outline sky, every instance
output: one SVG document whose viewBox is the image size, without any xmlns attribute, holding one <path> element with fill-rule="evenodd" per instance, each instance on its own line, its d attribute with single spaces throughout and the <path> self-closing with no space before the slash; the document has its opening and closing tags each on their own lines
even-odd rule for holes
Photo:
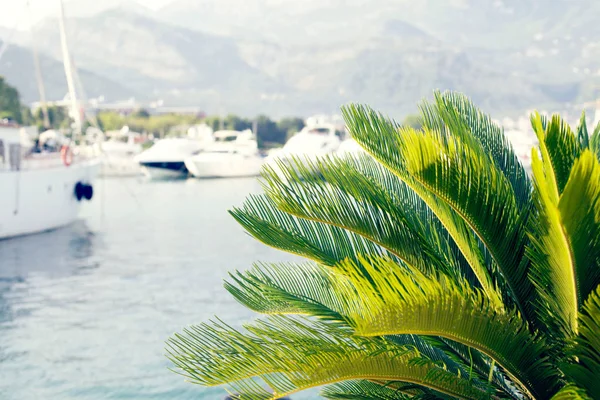
<svg viewBox="0 0 600 400">
<path fill-rule="evenodd" d="M 58 10 L 59 0 L 29 0 L 31 13 L 29 17 L 27 10 L 27 0 L 0 0 L 0 26 L 7 28 L 24 30 L 30 26 L 29 19 L 35 24 L 47 16 L 58 16 Z M 83 10 L 89 7 L 97 7 L 98 2 L 105 3 L 116 4 L 121 0 L 64 0 L 66 16 L 69 16 L 69 9 L 76 10 Z M 148 8 L 157 9 L 174 0 L 129 0 L 142 4 Z"/>
</svg>

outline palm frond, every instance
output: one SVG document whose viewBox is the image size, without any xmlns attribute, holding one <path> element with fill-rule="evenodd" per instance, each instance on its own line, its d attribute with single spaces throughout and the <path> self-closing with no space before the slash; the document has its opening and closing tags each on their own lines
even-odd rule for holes
<svg viewBox="0 0 600 400">
<path fill-rule="evenodd" d="M 590 135 L 589 147 L 592 152 L 596 155 L 596 157 L 600 159 L 600 121 L 594 128 L 594 130 L 591 136 Z"/>
<path fill-rule="evenodd" d="M 432 345 L 440 338 L 432 338 L 422 337 L 418 335 L 406 334 L 404 335 L 392 335 L 386 336 L 386 339 L 403 347 L 413 347 L 419 354 L 423 358 L 440 365 L 444 365 L 447 370 L 459 376 L 477 380 L 478 377 L 476 372 L 470 371 L 469 367 L 465 366 L 462 361 L 452 357 L 453 353 L 450 349 L 443 346 Z"/>
<path fill-rule="evenodd" d="M 580 321 L 579 336 L 575 339 L 575 344 L 570 353 L 573 358 L 572 363 L 564 366 L 563 369 L 570 380 L 575 383 L 577 387 L 583 389 L 590 398 L 595 399 L 600 398 L 600 380 L 598 380 L 600 368 L 600 288 L 592 292 L 582 308 L 579 319 Z"/>
<path fill-rule="evenodd" d="M 526 269 L 520 267 L 527 238 L 522 228 L 527 214 L 519 209 L 509 181 L 488 158 L 479 154 L 466 144 L 456 137 L 443 137 L 433 132 L 419 133 L 409 130 L 402 132 L 402 154 L 405 159 L 407 169 L 410 174 L 437 196 L 449 204 L 457 213 L 463 217 L 483 242 L 497 263 L 502 275 L 516 299 L 524 298 L 523 289 L 527 289 L 526 277 Z"/>
<path fill-rule="evenodd" d="M 353 336 L 351 331 L 343 329 L 336 325 L 283 316 L 272 316 L 245 327 L 245 332 L 238 331 L 220 321 L 191 327 L 182 334 L 177 334 L 168 341 L 168 356 L 189 380 L 208 386 L 226 385 L 228 389 L 250 399 L 274 399 L 308 388 L 349 380 L 366 379 L 380 381 L 396 381 L 415 384 L 453 396 L 468 399 L 483 399 L 488 397 L 485 391 L 431 363 L 413 362 L 419 356 L 411 349 L 402 348 L 382 338 L 362 338 Z"/>
<path fill-rule="evenodd" d="M 525 170 L 515 153 L 510 142 L 504 134 L 503 129 L 492 121 L 491 117 L 479 110 L 468 97 L 460 93 L 452 92 L 437 92 L 434 94 L 435 100 L 435 110 L 442 120 L 445 127 L 454 135 L 460 135 L 463 140 L 474 140 L 479 143 L 484 153 L 489 155 L 499 169 L 504 175 L 511 185 L 519 206 L 523 207 L 528 204 L 531 192 L 531 183 Z M 441 131 L 439 122 L 430 125 L 426 124 L 426 127 L 433 131 Z"/>
<path fill-rule="evenodd" d="M 588 132 L 586 120 L 585 109 L 581 115 L 577 128 L 577 137 L 579 145 L 582 149 L 589 148 L 590 143 L 589 142 L 590 137 Z"/>
<path fill-rule="evenodd" d="M 427 205 L 446 229 L 467 261 L 484 290 L 486 294 L 492 301 L 501 306 L 503 302 L 495 288 L 502 285 L 505 278 L 496 276 L 495 272 L 496 268 L 491 261 L 486 264 L 487 259 L 479 245 L 479 241 L 460 214 L 451 208 L 445 200 L 436 195 L 415 178 L 408 172 L 404 155 L 399 149 L 404 143 L 400 129 L 394 122 L 366 107 L 352 105 L 342 109 L 348 127 L 354 139 L 380 163 L 407 184 Z M 516 303 L 521 305 L 520 297 L 505 299 L 510 304 Z"/>
<path fill-rule="evenodd" d="M 482 380 L 487 380 L 494 385 L 498 392 L 503 392 L 508 397 L 517 400 L 521 400 L 523 395 L 510 381 L 505 375 L 495 364 L 492 359 L 479 351 L 463 344 L 441 337 L 437 337 L 427 336 L 420 339 L 431 344 L 432 349 L 444 357 L 449 358 L 459 365 L 462 372 L 467 372 L 469 379 L 473 379 L 473 376 L 477 376 Z M 452 365 L 452 362 L 447 360 L 443 362 L 447 365 Z"/>
<path fill-rule="evenodd" d="M 356 330 L 356 335 L 375 336 L 410 334 L 437 336 L 450 339 L 476 349 L 489 356 L 506 371 L 510 378 L 515 381 L 521 390 L 533 397 L 547 395 L 556 383 L 557 372 L 548 362 L 543 339 L 530 333 L 527 325 L 516 312 L 496 309 L 479 290 L 471 288 L 467 283 L 457 284 L 443 276 L 427 277 L 416 270 L 408 271 L 396 268 L 390 260 L 363 260 L 361 268 L 348 262 L 338 267 L 350 278 L 352 289 L 343 295 L 350 307 L 346 313 Z M 344 292 L 344 286 L 336 290 Z"/>
<path fill-rule="evenodd" d="M 333 269 L 312 263 L 301 264 L 258 264 L 248 270 L 230 274 L 231 280 L 225 282 L 225 287 L 240 303 L 257 312 L 265 314 L 304 314 L 332 321 L 347 322 L 344 312 L 347 307 L 344 300 L 334 288 L 333 282 L 337 281 L 335 285 L 341 285 L 348 280 Z"/>
<path fill-rule="evenodd" d="M 472 274 L 469 268 L 465 271 L 450 244 L 447 232 L 420 198 L 398 178 L 394 180 L 388 176 L 385 183 L 374 179 L 377 175 L 381 177 L 386 173 L 382 171 L 373 172 L 375 161 L 370 157 L 365 155 L 357 161 L 350 158 L 324 158 L 314 162 L 297 160 L 289 165 L 281 164 L 278 168 L 292 179 L 282 179 L 281 175 L 268 170 L 263 176 L 267 194 L 279 209 L 298 217 L 336 226 L 362 236 L 382 247 L 402 260 L 424 271 L 442 270 L 448 274 L 457 274 L 461 277 Z M 369 165 L 373 166 L 368 176 L 356 168 L 357 164 Z M 319 177 L 315 179 L 313 171 L 319 170 Z"/>
<path fill-rule="evenodd" d="M 253 195 L 248 198 L 242 207 L 231 210 L 231 215 L 255 238 L 272 247 L 296 254 L 326 265 L 331 266 L 347 258 L 356 259 L 357 254 L 382 254 L 393 258 L 393 255 L 380 246 L 356 234 L 338 227 L 319 223 L 295 217 L 278 209 L 269 198 L 263 195 Z"/>
<path fill-rule="evenodd" d="M 600 139 L 600 123 L 590 136 L 584 112 L 575 131 L 558 116 L 532 115 L 531 122 L 540 144 L 532 153 L 533 180 L 528 176 L 501 128 L 462 94 L 435 92 L 434 101 L 421 105 L 422 129 L 405 128 L 369 108 L 351 105 L 342 109 L 349 132 L 368 154 L 323 157 L 315 160 L 293 159 L 263 168 L 264 195 L 253 196 L 231 213 L 248 233 L 269 246 L 307 258 L 308 263 L 256 264 L 249 270 L 232 272 L 224 285 L 238 302 L 266 317 L 237 329 L 219 320 L 190 327 L 168 339 L 166 352 L 180 373 L 194 383 L 223 387 L 241 399 L 275 399 L 309 388 L 325 386 L 322 393 L 332 399 L 530 399 L 581 400 L 600 399 Z"/>
<path fill-rule="evenodd" d="M 417 399 L 420 397 L 414 393 L 415 389 L 413 385 L 404 384 L 397 387 L 383 385 L 367 380 L 357 380 L 355 381 L 347 381 L 327 386 L 321 390 L 321 395 L 327 399 L 348 400 L 402 400 Z M 409 393 L 403 391 L 408 389 Z"/>
<path fill-rule="evenodd" d="M 427 238 L 433 237 L 433 244 L 437 244 L 437 238 L 443 239 L 438 245 L 438 252 L 449 252 L 443 257 L 445 263 L 452 268 L 458 268 L 462 273 L 474 286 L 483 288 L 493 301 L 498 300 L 497 287 L 503 283 L 493 280 L 493 260 L 489 257 L 489 253 L 464 222 L 461 217 L 445 204 L 426 191 L 423 187 L 419 186 L 422 190 L 419 194 L 395 174 L 367 154 L 355 157 L 347 157 L 341 161 L 351 170 L 359 171 L 369 181 L 371 186 L 379 186 L 381 191 L 386 193 L 393 199 L 392 206 L 403 210 L 404 217 L 414 226 L 422 226 Z M 424 201 L 420 195 L 427 197 L 428 202 Z M 490 272 L 486 270 L 486 265 L 490 267 Z M 413 182 L 417 187 L 419 183 Z"/>
<path fill-rule="evenodd" d="M 543 170 L 552 199 L 558 199 L 564 188 L 570 175 L 571 170 L 576 159 L 582 151 L 578 140 L 568 124 L 557 115 L 553 115 L 549 123 L 544 124 L 539 114 L 531 115 L 532 125 L 537 136 L 543 163 Z"/>
<path fill-rule="evenodd" d="M 246 271 L 231 274 L 231 279 L 225 283 L 226 289 L 239 301 L 252 310 L 265 314 L 299 314 L 308 315 L 349 326 L 352 322 L 345 314 L 349 308 L 345 295 L 341 294 L 352 290 L 352 282 L 336 270 L 312 263 L 302 264 L 259 264 Z M 518 392 L 506 382 L 499 370 L 495 368 L 475 349 L 470 350 L 458 343 L 449 344 L 442 339 L 432 338 L 425 339 L 414 335 L 394 335 L 385 338 L 403 347 L 412 347 L 422 356 L 433 362 L 444 365 L 447 370 L 460 376 L 477 381 L 486 382 L 492 369 L 493 385 L 513 398 L 519 398 Z M 345 284 L 344 292 L 335 288 Z"/>
<path fill-rule="evenodd" d="M 593 400 L 593 398 L 589 397 L 585 390 L 581 389 L 574 385 L 567 385 L 554 395 L 551 400 Z"/>
<path fill-rule="evenodd" d="M 564 229 L 569 237 L 569 244 L 576 267 L 576 271 L 578 279 L 577 283 L 580 299 L 585 300 L 600 283 L 600 161 L 589 151 L 585 151 L 575 162 L 566 186 L 559 202 L 559 209 Z"/>
<path fill-rule="evenodd" d="M 600 161 L 587 149 L 574 163 L 571 173 L 558 202 L 555 202 L 544 175 L 543 162 L 533 152 L 532 165 L 534 172 L 538 213 L 531 227 L 531 245 L 527 253 L 532 262 L 531 276 L 542 300 L 539 308 L 546 313 L 545 320 L 549 322 L 558 318 L 567 338 L 577 332 L 577 317 L 581 303 L 600 282 Z"/>
</svg>

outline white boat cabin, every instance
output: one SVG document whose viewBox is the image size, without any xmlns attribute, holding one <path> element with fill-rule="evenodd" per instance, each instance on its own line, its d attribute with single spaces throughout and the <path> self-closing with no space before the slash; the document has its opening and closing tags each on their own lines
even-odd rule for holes
<svg viewBox="0 0 600 400">
<path fill-rule="evenodd" d="M 206 149 L 205 152 L 209 153 L 254 154 L 258 152 L 258 145 L 256 139 L 256 137 L 252 131 L 248 129 L 243 131 L 225 130 L 218 131 L 214 133 L 214 141 L 213 145 Z"/>
</svg>

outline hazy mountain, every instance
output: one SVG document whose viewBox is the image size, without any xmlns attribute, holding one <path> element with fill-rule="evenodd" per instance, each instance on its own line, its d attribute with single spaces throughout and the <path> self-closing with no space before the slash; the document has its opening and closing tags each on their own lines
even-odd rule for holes
<svg viewBox="0 0 600 400">
<path fill-rule="evenodd" d="M 72 0 L 64 2 L 65 13 L 67 18 L 78 18 L 95 16 L 105 11 L 115 9 L 119 9 L 142 14 L 150 16 L 154 13 L 148 8 L 144 7 L 141 2 L 137 2 L 132 0 Z"/>
<path fill-rule="evenodd" d="M 404 21 L 447 43 L 488 48 L 521 48 L 533 40 L 535 35 L 542 32 L 552 35 L 561 35 L 599 31 L 594 22 L 600 10 L 600 4 L 592 0 L 499 0 L 487 1 L 465 0 L 422 0 L 417 2 L 409 0 L 232 0 L 175 0 L 157 13 L 159 17 L 181 26 L 236 37 L 252 34 L 263 39 L 290 42 L 290 35 L 296 36 L 298 40 L 311 40 L 327 44 L 341 37 L 347 41 L 359 37 L 365 38 L 381 32 L 379 27 L 384 26 L 389 20 Z"/>
<path fill-rule="evenodd" d="M 80 18 L 71 18 L 67 25 L 73 54 L 79 67 L 117 83 L 111 96 L 128 91 L 143 99 L 163 99 L 170 105 L 199 105 L 209 111 L 305 115 L 316 112 L 333 112 L 342 104 L 352 101 L 365 102 L 399 117 L 416 109 L 416 103 L 437 88 L 464 91 L 493 114 L 520 112 L 533 106 L 556 109 L 567 104 L 595 99 L 600 93 L 600 68 L 594 63 L 600 55 L 600 28 L 593 22 L 600 6 L 591 0 L 572 1 L 566 0 L 498 0 L 487 2 L 468 0 L 424 0 L 417 2 L 406 0 L 302 0 L 177 0 L 154 14 L 135 3 L 112 1 L 98 4 L 99 11 Z M 49 20 L 36 27 L 35 33 L 41 48 L 55 58 L 60 59 L 59 39 L 56 21 Z M 120 8 L 106 10 L 105 6 L 120 3 Z M 112 91 L 114 86 L 106 85 L 106 92 Z"/>
<path fill-rule="evenodd" d="M 301 1 L 281 0 L 176 0 L 159 11 L 157 15 L 168 22 L 189 28 L 227 36 L 239 39 L 258 39 L 286 45 L 304 44 L 313 44 L 326 45 L 338 42 L 350 42 L 370 37 L 378 29 L 376 18 L 386 14 L 386 10 L 394 10 L 390 5 L 407 2 L 409 0 L 380 0 L 376 1 L 364 0 L 305 0 Z"/>
<path fill-rule="evenodd" d="M 240 56 L 237 45 L 234 40 L 168 25 L 126 9 L 119 8 L 103 12 L 92 17 L 69 19 L 67 31 L 73 56 L 77 61 L 78 66 L 108 77 L 150 98 L 161 98 L 177 104 L 212 105 L 219 102 L 220 95 L 225 107 L 244 98 L 249 105 L 262 94 L 278 90 L 283 86 L 264 73 L 248 65 Z M 36 27 L 35 33 L 40 42 L 40 46 L 55 57 L 61 57 L 60 42 L 56 21 L 49 20 Z"/>
<path fill-rule="evenodd" d="M 482 2 L 473 0 L 424 0 L 417 2 L 406 0 L 307 0 L 300 2 L 289 0 L 176 0 L 158 13 L 161 17 L 178 24 L 224 35 L 236 39 L 246 60 L 251 64 L 301 91 L 317 91 L 331 97 L 331 101 L 355 100 L 386 104 L 397 112 L 404 112 L 403 104 L 412 104 L 435 88 L 450 88 L 463 91 L 502 112 L 536 105 L 553 108 L 565 103 L 592 99 L 599 95 L 598 78 L 600 71 L 594 62 L 600 54 L 600 29 L 594 21 L 600 10 L 600 4 L 591 0 L 572 1 L 568 0 L 499 0 Z"/>
<path fill-rule="evenodd" d="M 35 71 L 31 49 L 12 44 L 11 43 L 0 60 L 0 75 L 4 76 L 11 85 L 18 88 L 23 102 L 28 103 L 39 101 L 39 93 L 35 76 Z M 84 69 L 79 71 L 82 84 L 85 88 L 87 97 L 105 96 L 107 100 L 112 101 L 134 96 L 135 92 L 103 76 L 95 74 Z M 39 58 L 46 92 L 48 99 L 53 100 L 63 99 L 68 91 L 62 62 L 43 54 Z"/>
</svg>

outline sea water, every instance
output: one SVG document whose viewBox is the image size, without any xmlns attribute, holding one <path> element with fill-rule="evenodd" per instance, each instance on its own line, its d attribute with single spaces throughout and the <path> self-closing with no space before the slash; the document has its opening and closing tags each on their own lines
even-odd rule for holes
<svg viewBox="0 0 600 400">
<path fill-rule="evenodd" d="M 246 234 L 226 211 L 234 206 L 241 205 L 246 195 L 262 191 L 256 179 L 153 181 L 135 178 L 115 179 L 97 181 L 93 201 L 83 207 L 81 220 L 68 227 L 50 232 L 0 241 L 0 399 L 224 399 L 222 388 L 206 388 L 188 383 L 180 376 L 168 370 L 171 364 L 165 356 L 164 343 L 169 336 L 185 327 L 217 316 L 236 326 L 257 316 L 235 301 L 222 287 L 228 271 L 247 268 L 255 261 L 290 261 L 296 258 L 261 244 Z M 317 398 L 317 390 L 291 396 L 295 399 Z"/>
</svg>

